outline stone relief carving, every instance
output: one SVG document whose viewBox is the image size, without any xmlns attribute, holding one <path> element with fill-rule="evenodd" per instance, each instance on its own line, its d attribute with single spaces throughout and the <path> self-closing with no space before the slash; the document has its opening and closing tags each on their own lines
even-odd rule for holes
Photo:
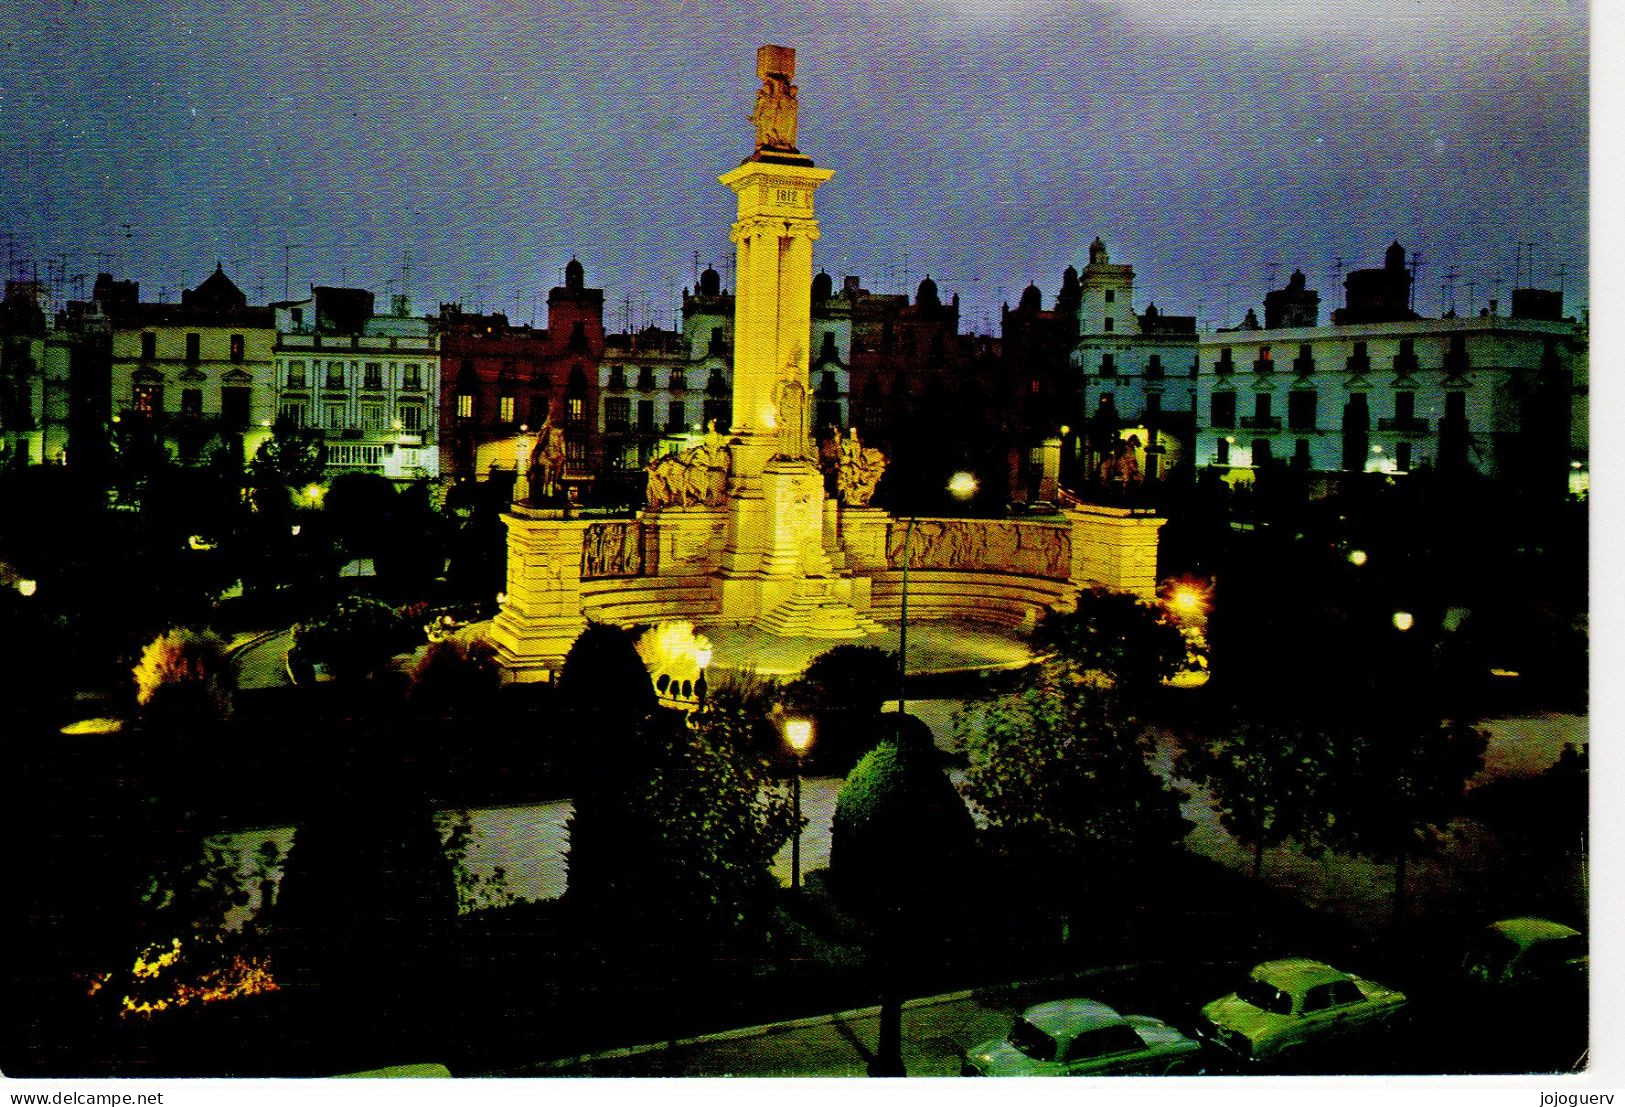
<svg viewBox="0 0 1625 1107">
<path fill-rule="evenodd" d="M 712 421 L 708 426 L 705 440 L 690 449 L 658 459 L 647 468 L 646 504 L 649 509 L 656 510 L 667 507 L 701 506 L 720 507 L 726 499 L 728 477 L 732 466 L 731 449 Z"/>
<path fill-rule="evenodd" d="M 641 525 L 635 519 L 594 523 L 588 526 L 583 535 L 581 570 L 582 579 L 599 579 L 609 577 L 629 577 L 642 575 L 643 569 Z"/>
<path fill-rule="evenodd" d="M 1069 579 L 1071 567 L 1071 530 L 1049 525 L 1000 520 L 917 520 L 909 546 L 909 568 L 1002 572 L 1053 579 Z M 887 531 L 887 562 L 894 571 L 902 569 L 907 523 L 895 519 Z"/>
<path fill-rule="evenodd" d="M 888 462 L 881 450 L 861 445 L 857 429 L 853 428 L 844 438 L 837 428 L 834 435 L 837 496 L 844 505 L 855 507 L 868 506 Z"/>
</svg>

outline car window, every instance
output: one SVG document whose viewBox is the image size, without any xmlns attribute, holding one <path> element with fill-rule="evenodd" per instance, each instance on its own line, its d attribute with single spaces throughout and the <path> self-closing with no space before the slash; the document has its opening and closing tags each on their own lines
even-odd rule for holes
<svg viewBox="0 0 1625 1107">
<path fill-rule="evenodd" d="M 1305 1013 L 1323 1010 L 1333 1005 L 1335 1001 L 1331 984 L 1324 984 L 1312 987 L 1306 991 L 1303 1004 L 1303 1009 Z"/>
<path fill-rule="evenodd" d="M 1330 997 L 1329 1006 L 1342 1006 L 1362 1002 L 1365 997 L 1353 980 L 1343 980 L 1327 985 Z"/>
<path fill-rule="evenodd" d="M 1580 934 L 1537 943 L 1528 949 L 1519 960 L 1517 970 L 1520 975 L 1539 977 L 1562 972 L 1566 963 L 1589 955 L 1586 939 Z"/>
<path fill-rule="evenodd" d="M 1056 1056 L 1056 1042 L 1052 1037 L 1023 1018 L 1018 1018 L 1012 1028 L 1009 1038 L 1010 1043 L 1018 1050 L 1032 1059 L 1040 1061 L 1054 1061 Z"/>
<path fill-rule="evenodd" d="M 1469 972 L 1484 980 L 1498 980 L 1507 970 L 1518 948 L 1496 932 L 1490 931 L 1479 935 L 1469 946 L 1463 962 Z"/>
<path fill-rule="evenodd" d="M 1262 1010 L 1278 1014 L 1290 1014 L 1292 1010 L 1292 1002 L 1290 996 L 1264 981 L 1249 978 L 1237 992 L 1238 997 L 1247 1003 Z"/>
<path fill-rule="evenodd" d="M 1075 1061 L 1142 1049 L 1144 1044 L 1132 1027 L 1125 1025 L 1114 1025 L 1083 1033 L 1074 1038 L 1068 1047 L 1066 1060 Z"/>
</svg>

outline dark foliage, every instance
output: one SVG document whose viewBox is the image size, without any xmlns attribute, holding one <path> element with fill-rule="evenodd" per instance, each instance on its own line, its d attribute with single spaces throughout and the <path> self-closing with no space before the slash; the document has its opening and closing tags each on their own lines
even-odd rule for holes
<svg viewBox="0 0 1625 1107">
<path fill-rule="evenodd" d="M 902 740 L 881 740 L 849 773 L 839 793 L 832 828 L 830 871 L 832 883 L 843 897 L 870 908 L 894 910 L 927 905 L 946 895 L 956 895 L 971 864 L 975 830 L 968 810 L 941 767 L 939 755 L 929 741 L 906 733 Z"/>
<path fill-rule="evenodd" d="M 816 742 L 807 758 L 808 765 L 823 773 L 845 772 L 876 743 L 893 733 L 894 725 L 883 718 L 880 711 L 883 701 L 897 697 L 899 677 L 896 654 L 875 647 L 841 644 L 815 657 L 803 674 L 784 688 L 784 699 L 788 709 L 811 715 L 815 723 Z"/>
<path fill-rule="evenodd" d="M 1129 595 L 1097 588 L 1080 594 L 1076 608 L 1070 612 L 1050 612 L 1040 624 L 1036 638 L 1039 647 L 1053 650 L 1083 671 L 1097 670 L 1109 676 L 1120 694 L 1138 703 L 1154 693 L 1162 680 L 1174 675 L 1186 661 L 1187 645 L 1178 627 L 1166 619 L 1161 609 Z"/>
</svg>

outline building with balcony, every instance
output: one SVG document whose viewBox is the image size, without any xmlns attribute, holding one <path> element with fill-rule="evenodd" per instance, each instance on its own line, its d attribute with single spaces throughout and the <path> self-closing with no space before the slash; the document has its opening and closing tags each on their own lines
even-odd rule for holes
<svg viewBox="0 0 1625 1107">
<path fill-rule="evenodd" d="M 141 434 L 154 436 L 183 464 L 201 460 L 219 444 L 248 460 L 271 431 L 275 407 L 274 348 L 277 342 L 271 308 L 247 305 L 246 298 L 220 267 L 196 288 L 182 291 L 180 304 L 141 303 L 135 283 L 98 279 L 95 302 L 106 317 L 110 343 L 108 375 L 114 436 Z"/>
<path fill-rule="evenodd" d="M 316 286 L 307 299 L 273 304 L 275 323 L 275 422 L 279 427 L 315 430 L 323 436 L 327 474 L 367 471 L 399 482 L 435 478 L 439 472 L 437 411 L 440 392 L 439 338 L 426 318 L 412 316 L 406 296 L 394 296 L 389 314 L 376 314 L 373 293 L 367 290 Z"/>
<path fill-rule="evenodd" d="M 1368 302 L 1365 281 L 1349 281 L 1349 305 L 1333 314 L 1334 320 L 1361 319 L 1327 326 L 1285 326 L 1222 331 L 1201 336 L 1196 384 L 1197 465 L 1256 470 L 1279 461 L 1306 471 L 1403 474 L 1422 468 L 1473 472 L 1555 496 L 1566 491 L 1575 446 L 1571 434 L 1573 395 L 1586 374 L 1587 349 L 1583 329 L 1561 316 L 1555 292 L 1516 290 L 1511 314 L 1501 314 L 1495 303 L 1473 317 L 1423 319 L 1397 301 L 1404 254 L 1390 248 L 1384 287 Z"/>
<path fill-rule="evenodd" d="M 1195 317 L 1163 314 L 1153 302 L 1138 314 L 1133 307 L 1134 271 L 1130 265 L 1112 263 L 1104 243 L 1098 236 L 1090 246 L 1088 265 L 1077 276 L 1077 335 L 1070 354 L 1070 367 L 1081 388 L 1080 411 L 1063 443 L 1063 470 L 1070 484 L 1089 485 L 1100 478 L 1101 470 L 1125 450 L 1134 449 L 1137 470 L 1145 479 L 1160 479 L 1189 458 L 1195 435 L 1194 404 L 1196 385 L 1197 339 Z"/>
<path fill-rule="evenodd" d="M 586 287 L 583 263 L 573 257 L 565 268 L 565 284 L 549 291 L 546 326 L 514 325 L 503 315 L 466 313 L 457 305 L 443 305 L 435 322 L 440 338 L 441 391 L 438 411 L 444 471 L 462 478 L 510 480 L 526 464 L 536 433 L 549 417 L 566 432 L 566 478 L 579 487 L 595 479 L 602 450 L 598 424 L 600 363 L 604 355 L 603 289 Z"/>
</svg>

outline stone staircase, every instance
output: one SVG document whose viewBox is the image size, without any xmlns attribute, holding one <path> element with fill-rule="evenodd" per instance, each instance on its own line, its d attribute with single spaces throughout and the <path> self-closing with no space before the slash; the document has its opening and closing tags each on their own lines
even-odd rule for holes
<svg viewBox="0 0 1625 1107">
<path fill-rule="evenodd" d="M 855 609 L 849 604 L 820 590 L 807 588 L 795 596 L 755 619 L 751 625 L 773 635 L 832 639 L 859 638 L 867 635 L 884 633 L 884 629 L 878 622 Z"/>
</svg>

